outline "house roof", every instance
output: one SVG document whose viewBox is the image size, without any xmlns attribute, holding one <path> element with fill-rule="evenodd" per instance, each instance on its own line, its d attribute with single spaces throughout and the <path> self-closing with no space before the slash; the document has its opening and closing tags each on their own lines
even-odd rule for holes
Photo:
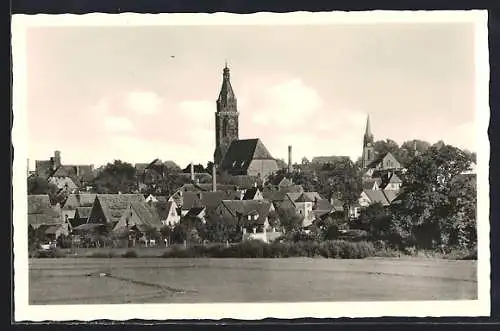
<svg viewBox="0 0 500 331">
<path fill-rule="evenodd" d="M 161 228 L 162 224 L 159 216 L 155 209 L 150 207 L 145 202 L 133 201 L 130 204 L 132 208 L 137 215 L 139 219 L 144 226 L 155 228 Z"/>
<path fill-rule="evenodd" d="M 253 160 L 274 160 L 274 159 L 269 152 L 260 139 L 248 139 L 244 140 L 234 140 L 229 147 L 221 165 L 221 169 L 230 170 L 235 173 L 239 173 L 243 174 L 247 172 L 248 168 Z"/>
<path fill-rule="evenodd" d="M 402 183 L 402 181 L 398 175 L 394 173 L 390 178 L 388 183 Z"/>
<path fill-rule="evenodd" d="M 207 208 L 203 207 L 192 207 L 194 208 L 190 208 L 188 212 L 186 213 L 185 217 L 197 217 Z"/>
<path fill-rule="evenodd" d="M 78 194 L 69 194 L 62 208 L 64 210 L 73 210 L 77 208 L 78 207 L 91 207 L 94 202 L 95 198 L 98 194 L 88 194 L 86 193 L 82 194 L 76 193 Z"/>
<path fill-rule="evenodd" d="M 53 209 L 48 195 L 28 195 L 28 224 L 33 226 L 48 225 L 59 224 L 64 223 L 60 215 L 57 211 Z"/>
<path fill-rule="evenodd" d="M 344 206 L 343 202 L 340 199 L 334 198 L 332 199 L 332 203 L 329 202 L 330 206 L 332 206 L 333 207 L 335 211 L 344 211 Z M 323 201 L 325 200 L 319 200 L 319 202 Z"/>
<path fill-rule="evenodd" d="M 372 203 L 380 203 L 384 206 L 388 206 L 389 202 L 386 195 L 385 195 L 383 190 L 373 190 L 369 189 L 363 191 Z"/>
<path fill-rule="evenodd" d="M 279 183 L 278 186 L 283 187 L 285 187 L 293 185 L 292 180 L 287 178 L 288 177 L 284 177 Z"/>
<path fill-rule="evenodd" d="M 375 183 L 379 186 L 380 186 L 382 182 L 381 178 L 367 178 L 369 179 L 364 179 L 362 185 L 364 190 L 365 189 L 373 189 Z"/>
<path fill-rule="evenodd" d="M 274 201 L 283 201 L 285 198 L 287 194 L 287 192 L 279 191 L 264 191 L 263 194 L 263 198 L 267 200 Z"/>
<path fill-rule="evenodd" d="M 156 209 L 156 212 L 161 220 L 164 220 L 168 218 L 172 205 L 175 205 L 175 202 L 171 201 L 159 201 L 151 204 L 151 207 Z"/>
<path fill-rule="evenodd" d="M 293 202 L 313 202 L 316 200 L 312 199 L 311 198 L 311 197 L 304 193 L 303 193 Z"/>
<path fill-rule="evenodd" d="M 384 194 L 386 197 L 389 204 L 391 203 L 398 197 L 399 193 L 398 191 L 390 190 L 383 190 Z"/>
<path fill-rule="evenodd" d="M 123 211 L 129 207 L 130 203 L 135 202 L 140 202 L 145 203 L 145 197 L 141 194 L 98 194 L 96 199 L 98 199 L 103 211 L 106 218 L 107 222 L 112 222 L 117 221 L 122 217 Z"/>
<path fill-rule="evenodd" d="M 399 162 L 395 156 L 391 153 L 389 151 L 378 156 L 377 158 L 367 165 L 367 168 L 371 168 L 376 167 L 379 163 L 383 161 L 384 158 L 388 156 L 391 157 L 399 163 Z"/>
<path fill-rule="evenodd" d="M 263 225 L 268 216 L 272 205 L 270 201 L 262 200 L 223 200 L 221 206 L 225 207 L 230 213 L 234 218 L 242 216 L 241 220 L 243 224 L 248 223 L 248 219 L 244 216 L 253 215 L 258 215 L 259 216 L 255 223 Z"/>
<path fill-rule="evenodd" d="M 224 200 L 231 200 L 240 194 L 236 191 L 217 191 L 215 192 L 184 192 L 182 198 L 182 209 L 186 210 L 190 209 L 194 207 L 205 207 L 210 210 L 210 209 L 214 209 Z"/>
<path fill-rule="evenodd" d="M 92 207 L 76 207 L 76 210 L 78 214 L 79 218 L 88 218 L 92 209 Z"/>
<path fill-rule="evenodd" d="M 316 211 L 326 211 L 328 212 L 334 209 L 334 208 L 327 199 L 320 199 L 322 200 L 318 200 L 316 204 L 312 208 Z"/>
<path fill-rule="evenodd" d="M 303 185 L 289 185 L 291 186 L 281 187 L 280 186 L 279 190 L 286 193 L 302 193 L 304 190 L 302 186 Z"/>
<path fill-rule="evenodd" d="M 286 193 L 286 195 L 292 202 L 296 202 L 303 194 L 305 197 L 301 199 L 305 199 L 306 196 L 310 201 L 315 202 L 313 201 L 324 199 L 316 192 L 303 192 L 301 193 Z"/>
<path fill-rule="evenodd" d="M 252 188 L 247 189 L 243 197 L 243 200 L 249 200 L 254 199 L 256 195 L 259 191 L 260 190 L 256 187 L 252 187 Z"/>
</svg>

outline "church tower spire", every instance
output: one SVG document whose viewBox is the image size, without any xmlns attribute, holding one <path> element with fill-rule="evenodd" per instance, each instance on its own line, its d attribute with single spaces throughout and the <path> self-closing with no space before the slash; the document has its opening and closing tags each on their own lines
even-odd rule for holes
<svg viewBox="0 0 500 331">
<path fill-rule="evenodd" d="M 230 81 L 230 70 L 227 65 L 227 60 L 223 70 L 222 84 L 218 98 L 216 102 L 217 110 L 215 114 L 216 148 L 214 154 L 214 163 L 219 167 L 230 145 L 234 140 L 238 140 L 239 134 L 239 126 L 238 121 L 239 117 L 239 113 L 237 109 L 237 100 Z"/>
<path fill-rule="evenodd" d="M 371 131 L 370 117 L 368 114 L 367 118 L 364 136 L 363 139 L 363 148 L 362 163 L 362 167 L 365 168 L 375 159 L 374 150 L 373 142 L 374 144 L 374 139 L 373 135 Z"/>
</svg>

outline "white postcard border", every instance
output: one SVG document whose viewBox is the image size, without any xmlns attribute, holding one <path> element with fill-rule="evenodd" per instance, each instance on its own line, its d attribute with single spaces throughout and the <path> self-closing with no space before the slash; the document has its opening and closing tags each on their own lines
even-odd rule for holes
<svg viewBox="0 0 500 331">
<path fill-rule="evenodd" d="M 227 318 L 249 320 L 268 318 L 304 318 L 407 316 L 421 317 L 436 316 L 488 316 L 490 312 L 490 263 L 489 240 L 489 142 L 487 133 L 489 122 L 489 74 L 487 20 L 487 11 L 387 11 L 319 13 L 297 12 L 283 14 L 269 13 L 260 13 L 244 15 L 223 13 L 209 14 L 141 14 L 127 13 L 115 15 L 97 13 L 82 15 L 13 15 L 12 20 L 13 83 L 13 118 L 12 141 L 14 148 L 13 181 L 14 259 L 14 313 L 16 321 L 65 321 L 72 320 L 87 321 L 99 319 L 118 320 L 140 319 L 153 320 L 178 319 L 218 319 Z M 116 305 L 58 305 L 36 306 L 28 304 L 28 265 L 26 177 L 27 143 L 26 103 L 25 99 L 26 83 L 26 49 L 25 30 L 30 27 L 73 26 L 137 26 L 160 25 L 266 25 L 403 23 L 415 23 L 473 23 L 476 27 L 476 94 L 478 210 L 478 300 L 460 301 L 368 302 L 233 303 L 215 304 L 138 304 Z"/>
</svg>

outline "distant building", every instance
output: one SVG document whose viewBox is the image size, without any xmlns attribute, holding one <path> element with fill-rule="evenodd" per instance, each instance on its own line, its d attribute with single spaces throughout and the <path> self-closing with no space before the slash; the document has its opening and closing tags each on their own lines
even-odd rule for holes
<svg viewBox="0 0 500 331">
<path fill-rule="evenodd" d="M 35 174 L 38 176 L 46 179 L 57 186 L 61 189 L 66 188 L 71 191 L 79 187 L 85 187 L 91 176 L 93 176 L 94 169 L 93 165 L 63 165 L 61 161 L 61 151 L 55 151 L 54 156 L 47 160 L 35 160 Z"/>
<path fill-rule="evenodd" d="M 230 72 L 227 63 L 223 71 L 223 80 L 219 96 L 216 102 L 217 108 L 215 115 L 215 122 L 216 146 L 214 154 L 214 160 L 216 165 L 221 172 L 226 172 L 233 176 L 243 175 L 254 176 L 260 178 L 265 178 L 270 174 L 276 172 L 279 168 L 277 161 L 271 155 L 263 144 L 259 139 L 253 139 L 239 140 L 239 113 L 237 107 L 237 100 L 230 81 Z"/>
<path fill-rule="evenodd" d="M 125 210 L 130 207 L 131 202 L 136 202 L 145 204 L 145 197 L 141 194 L 98 194 L 95 199 L 88 219 L 88 223 L 99 224 L 104 224 L 109 223 L 114 224 L 120 220 Z"/>
</svg>

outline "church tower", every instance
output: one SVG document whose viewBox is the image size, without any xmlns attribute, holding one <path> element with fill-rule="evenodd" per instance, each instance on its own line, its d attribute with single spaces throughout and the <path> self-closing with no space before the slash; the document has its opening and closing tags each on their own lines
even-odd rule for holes
<svg viewBox="0 0 500 331">
<path fill-rule="evenodd" d="M 368 114 L 365 132 L 363 140 L 363 145 L 362 164 L 362 168 L 365 168 L 375 159 L 374 146 L 373 147 L 374 139 L 373 135 L 371 132 L 370 122 L 370 118 Z"/>
<path fill-rule="evenodd" d="M 237 101 L 230 82 L 230 72 L 226 62 L 226 64 L 223 70 L 223 77 L 222 86 L 218 98 L 216 102 L 217 108 L 215 115 L 216 146 L 214 154 L 214 163 L 219 167 L 231 143 L 235 140 L 239 139 L 238 121 L 239 115 L 237 108 Z"/>
</svg>

